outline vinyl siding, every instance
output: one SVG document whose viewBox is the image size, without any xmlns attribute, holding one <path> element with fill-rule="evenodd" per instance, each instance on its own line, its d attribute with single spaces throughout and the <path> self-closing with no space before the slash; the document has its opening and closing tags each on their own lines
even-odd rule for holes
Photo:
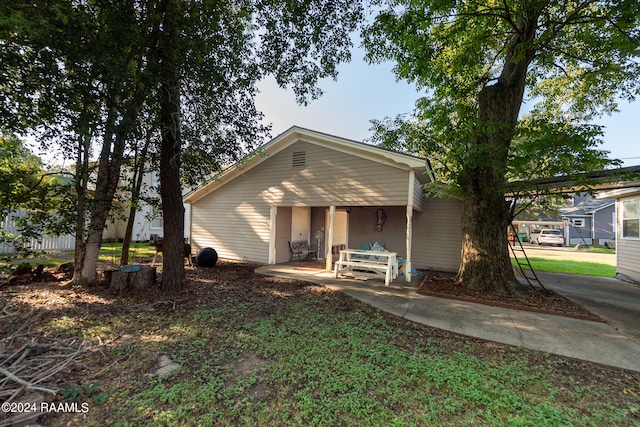
<svg viewBox="0 0 640 427">
<path fill-rule="evenodd" d="M 282 206 L 317 206 L 340 205 L 366 206 L 389 205 L 407 205 L 408 171 L 399 169 L 309 143 L 298 141 L 275 155 L 237 179 L 253 182 L 255 191 L 250 196 L 253 201 Z M 306 166 L 301 168 L 292 167 L 293 152 L 306 152 Z"/>
<path fill-rule="evenodd" d="M 425 200 L 425 196 L 424 191 L 422 187 L 422 184 L 417 176 L 415 180 L 414 191 L 414 201 L 413 205 L 415 210 L 422 212 L 424 209 Z"/>
<path fill-rule="evenodd" d="M 615 235 L 615 230 L 613 222 L 613 219 L 615 211 L 615 208 L 612 204 L 612 206 L 604 208 L 595 212 L 594 215 L 595 224 L 594 225 L 594 238 L 601 240 L 609 239 Z"/>
<path fill-rule="evenodd" d="M 268 263 L 269 230 L 270 226 L 270 207 L 263 203 L 251 203 L 249 196 L 253 191 L 251 183 L 241 177 L 229 183 L 203 199 L 192 205 L 192 220 L 191 237 L 192 247 L 196 251 L 204 247 L 211 247 L 216 250 L 220 258 Z"/>
<path fill-rule="evenodd" d="M 637 198 L 638 196 L 632 197 L 618 200 L 618 227 L 617 246 L 616 250 L 617 256 L 617 273 L 620 273 L 630 278 L 635 281 L 640 282 L 640 239 L 628 238 L 622 238 L 622 213 L 621 200 L 629 200 Z"/>
<path fill-rule="evenodd" d="M 425 202 L 425 212 L 413 214 L 413 244 L 412 263 L 415 268 L 454 272 L 458 271 L 461 260 L 461 252 L 463 236 L 461 224 L 462 210 L 462 202 L 452 199 L 428 198 Z"/>
<path fill-rule="evenodd" d="M 413 212 L 413 231 L 412 264 L 414 268 L 454 272 L 458 270 L 461 259 L 461 250 L 462 234 L 461 225 L 462 203 L 452 199 L 425 198 L 424 212 Z M 383 207 L 387 216 L 382 232 L 373 231 L 376 207 L 368 208 L 354 208 L 349 215 L 349 246 L 355 248 L 367 243 L 379 242 L 384 244 L 387 249 L 396 253 L 401 257 L 406 258 L 406 207 L 402 206 Z"/>
<path fill-rule="evenodd" d="M 376 242 L 383 243 L 386 249 L 393 252 L 397 252 L 398 256 L 406 257 L 406 206 L 381 206 L 384 210 L 387 218 L 381 232 L 374 231 L 374 227 L 376 218 L 376 211 L 378 207 L 354 208 L 348 216 L 349 226 L 349 246 L 353 248 L 357 248 L 364 244 L 370 244 Z"/>
<path fill-rule="evenodd" d="M 617 242 L 617 272 L 623 274 L 640 283 L 640 240 L 634 239 L 619 239 Z"/>
<path fill-rule="evenodd" d="M 399 169 L 302 141 L 298 141 L 192 204 L 192 217 L 191 240 L 195 250 L 205 247 L 213 247 L 221 258 L 267 263 L 270 225 L 269 215 L 272 204 L 279 207 L 302 206 L 373 206 L 406 205 L 409 174 L 407 170 Z M 276 229 L 276 254 L 278 262 L 284 261 L 283 244 L 290 238 Z M 296 167 L 292 165 L 294 153 L 305 152 L 305 167 Z M 285 218 L 279 215 L 285 210 L 278 209 L 277 224 L 284 224 Z M 288 246 L 285 255 L 288 261 Z"/>
</svg>

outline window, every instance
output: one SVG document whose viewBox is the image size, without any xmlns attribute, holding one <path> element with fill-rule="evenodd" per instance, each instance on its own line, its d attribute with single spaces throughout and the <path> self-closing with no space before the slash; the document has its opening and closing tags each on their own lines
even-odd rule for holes
<svg viewBox="0 0 640 427">
<path fill-rule="evenodd" d="M 583 228 L 585 227 L 585 219 L 583 218 L 575 218 L 571 220 L 574 227 L 578 227 Z"/>
<path fill-rule="evenodd" d="M 163 220 L 161 216 L 160 216 L 153 218 L 151 221 L 150 228 L 163 228 Z"/>
<path fill-rule="evenodd" d="M 640 238 L 640 198 L 635 199 L 622 201 L 622 237 L 627 238 Z"/>
</svg>

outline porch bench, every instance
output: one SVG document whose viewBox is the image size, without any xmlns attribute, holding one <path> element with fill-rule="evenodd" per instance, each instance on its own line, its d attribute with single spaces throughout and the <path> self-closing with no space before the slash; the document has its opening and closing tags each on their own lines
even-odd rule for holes
<svg viewBox="0 0 640 427">
<path fill-rule="evenodd" d="M 301 262 L 303 258 L 308 259 L 312 253 L 316 261 L 318 257 L 318 248 L 311 247 L 306 240 L 301 240 L 299 241 L 289 241 L 290 257 L 290 261 L 293 261 L 295 257 Z"/>
<path fill-rule="evenodd" d="M 388 286 L 393 274 L 393 268 L 391 264 L 384 262 L 370 260 L 362 261 L 346 261 L 340 260 L 335 262 L 334 273 L 334 278 L 338 278 L 338 274 L 345 274 L 345 272 L 349 272 L 353 274 L 354 271 L 360 271 L 365 272 L 370 271 L 374 271 L 373 275 L 376 277 L 383 273 L 385 277 L 385 285 Z M 363 275 L 368 273 L 359 273 Z"/>
</svg>

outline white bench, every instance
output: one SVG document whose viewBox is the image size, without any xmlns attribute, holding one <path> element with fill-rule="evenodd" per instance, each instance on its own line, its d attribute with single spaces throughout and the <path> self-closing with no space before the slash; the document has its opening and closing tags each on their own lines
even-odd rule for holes
<svg viewBox="0 0 640 427">
<path fill-rule="evenodd" d="M 340 259 L 335 263 L 334 270 L 334 277 L 337 278 L 339 274 L 346 275 L 344 274 L 371 276 L 380 278 L 384 277 L 385 285 L 388 286 L 390 282 L 397 276 L 397 271 L 396 252 L 367 251 L 363 250 L 346 249 L 340 251 Z M 365 256 L 365 258 L 350 257 L 353 255 L 358 255 Z M 371 259 L 372 256 L 385 259 Z"/>
<path fill-rule="evenodd" d="M 384 274 L 385 281 L 385 285 L 388 286 L 390 282 L 392 268 L 390 265 L 378 263 L 371 263 L 347 261 L 336 261 L 334 272 L 334 277 L 338 278 L 338 274 L 346 274 L 350 273 L 356 275 L 354 272 L 359 272 L 356 274 L 365 275 L 370 275 L 376 277 L 379 275 L 374 272 L 379 271 Z M 373 274 L 369 272 L 373 270 Z"/>
</svg>

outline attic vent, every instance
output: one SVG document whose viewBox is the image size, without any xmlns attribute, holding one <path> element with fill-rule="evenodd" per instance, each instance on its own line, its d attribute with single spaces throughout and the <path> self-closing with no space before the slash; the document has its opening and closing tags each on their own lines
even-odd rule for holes
<svg viewBox="0 0 640 427">
<path fill-rule="evenodd" d="M 299 151 L 297 152 L 293 152 L 292 165 L 295 168 L 301 168 L 305 167 L 306 163 L 306 152 L 304 151 Z"/>
</svg>

